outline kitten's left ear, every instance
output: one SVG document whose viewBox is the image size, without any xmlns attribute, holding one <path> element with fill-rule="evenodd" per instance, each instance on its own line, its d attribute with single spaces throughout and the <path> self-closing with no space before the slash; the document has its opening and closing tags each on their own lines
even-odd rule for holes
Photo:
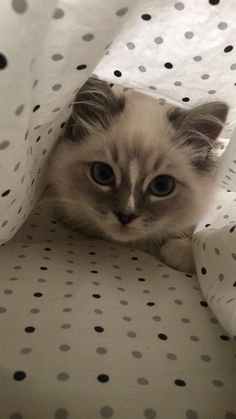
<svg viewBox="0 0 236 419">
<path fill-rule="evenodd" d="M 226 103 L 222 102 L 210 102 L 194 108 L 188 111 L 178 108 L 174 108 L 169 111 L 168 117 L 170 121 L 177 130 L 178 136 L 186 139 L 186 143 L 191 144 L 195 147 L 214 147 L 214 142 L 218 137 L 225 123 L 228 112 L 228 107 Z"/>
</svg>

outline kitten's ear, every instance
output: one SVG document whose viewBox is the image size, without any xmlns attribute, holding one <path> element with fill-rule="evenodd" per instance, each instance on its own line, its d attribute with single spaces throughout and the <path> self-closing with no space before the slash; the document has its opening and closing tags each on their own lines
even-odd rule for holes
<svg viewBox="0 0 236 419">
<path fill-rule="evenodd" d="M 66 136 L 76 141 L 81 139 L 87 135 L 100 130 L 108 129 L 114 117 L 123 111 L 125 103 L 125 99 L 124 96 L 116 96 L 108 84 L 104 81 L 90 77 L 87 82 L 82 86 L 75 99 L 72 114 L 67 127 Z"/>
<path fill-rule="evenodd" d="M 210 102 L 194 108 L 188 111 L 178 108 L 170 110 L 168 117 L 171 122 L 176 129 L 178 134 L 178 138 L 186 138 L 186 143 L 191 144 L 195 147 L 214 147 L 214 143 L 221 131 L 226 120 L 228 112 L 228 106 L 223 102 Z"/>
</svg>

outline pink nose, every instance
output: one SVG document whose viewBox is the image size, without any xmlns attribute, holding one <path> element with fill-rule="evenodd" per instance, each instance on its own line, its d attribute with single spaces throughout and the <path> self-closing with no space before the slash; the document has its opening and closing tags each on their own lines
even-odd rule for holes
<svg viewBox="0 0 236 419">
<path fill-rule="evenodd" d="M 128 224 L 133 220 L 139 216 L 134 213 L 124 213 L 120 211 L 114 211 L 114 213 L 122 225 L 124 225 Z"/>
</svg>

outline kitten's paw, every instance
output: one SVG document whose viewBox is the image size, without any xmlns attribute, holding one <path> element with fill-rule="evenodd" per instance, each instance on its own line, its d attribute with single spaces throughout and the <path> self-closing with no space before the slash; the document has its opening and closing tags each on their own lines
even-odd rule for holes
<svg viewBox="0 0 236 419">
<path fill-rule="evenodd" d="M 192 249 L 191 242 L 183 239 L 171 239 L 165 244 L 161 247 L 160 256 L 163 262 L 172 267 L 178 270 L 186 272 L 195 273 L 196 271 L 193 255 Z"/>
</svg>

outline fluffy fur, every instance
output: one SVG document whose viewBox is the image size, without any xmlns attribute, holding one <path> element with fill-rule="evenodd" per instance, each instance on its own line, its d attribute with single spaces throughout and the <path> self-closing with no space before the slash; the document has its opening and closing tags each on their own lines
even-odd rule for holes
<svg viewBox="0 0 236 419">
<path fill-rule="evenodd" d="M 226 104 L 219 102 L 208 103 L 188 111 L 162 104 L 155 99 L 137 92 L 129 90 L 122 94 L 115 95 L 107 83 L 94 79 L 89 79 L 76 98 L 72 114 L 64 138 L 59 141 L 51 157 L 49 178 L 56 209 L 61 219 L 67 226 L 94 237 L 131 244 L 138 247 L 147 248 L 153 253 L 158 253 L 159 244 L 174 237 L 188 237 L 189 229 L 194 226 L 204 212 L 214 190 L 215 174 L 217 163 L 215 152 L 218 137 L 226 118 L 228 109 Z M 167 174 L 175 177 L 176 189 L 166 197 L 157 197 L 150 193 L 150 181 L 159 174 Z M 92 162 L 105 162 L 112 168 L 115 175 L 115 184 L 111 186 L 101 186 L 92 179 L 90 170 Z M 174 267 L 192 271 L 192 261 L 188 264 L 169 260 L 169 252 L 161 251 L 162 258 Z M 117 216 L 117 212 L 124 214 L 135 214 L 135 218 L 128 224 L 122 225 Z"/>
</svg>

